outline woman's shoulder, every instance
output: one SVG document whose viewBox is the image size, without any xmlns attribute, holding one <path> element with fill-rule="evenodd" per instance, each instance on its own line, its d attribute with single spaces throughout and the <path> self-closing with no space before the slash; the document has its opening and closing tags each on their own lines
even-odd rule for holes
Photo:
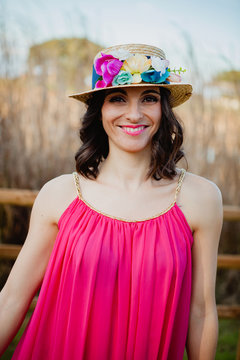
<svg viewBox="0 0 240 360">
<path fill-rule="evenodd" d="M 65 196 L 75 193 L 76 196 L 76 191 L 73 178 L 73 174 L 63 174 L 51 179 L 44 184 L 40 190 L 38 196 L 52 198 L 57 198 Z"/>
<path fill-rule="evenodd" d="M 62 174 L 58 176 L 51 179 L 44 184 L 41 190 L 43 189 L 46 191 L 57 191 L 60 189 L 62 189 L 62 186 L 67 186 L 65 185 L 73 184 L 73 174 L 71 173 L 67 173 L 69 174 Z"/>
<path fill-rule="evenodd" d="M 62 174 L 46 182 L 40 190 L 36 199 L 34 205 L 40 207 L 44 212 L 48 212 L 49 217 L 53 218 L 53 221 L 57 223 L 61 215 L 71 202 L 77 197 L 77 193 L 76 188 L 74 183 L 73 174 Z"/>
<path fill-rule="evenodd" d="M 197 225 L 202 224 L 210 223 L 222 217 L 222 197 L 221 192 L 218 186 L 212 181 L 208 179 L 190 172 L 186 172 L 182 187 L 181 194 L 181 199 L 184 205 L 185 210 L 191 220 L 192 226 L 197 228 Z"/>
<path fill-rule="evenodd" d="M 190 172 L 186 172 L 185 178 L 184 181 L 186 190 L 193 198 L 194 199 L 199 201 L 197 202 L 213 202 L 222 200 L 221 192 L 218 186 L 212 181 L 208 179 Z"/>
</svg>

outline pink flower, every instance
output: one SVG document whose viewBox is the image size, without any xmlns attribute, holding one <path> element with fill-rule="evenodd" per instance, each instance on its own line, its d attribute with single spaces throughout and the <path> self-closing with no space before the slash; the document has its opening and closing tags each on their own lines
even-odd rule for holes
<svg viewBox="0 0 240 360">
<path fill-rule="evenodd" d="M 102 76 L 103 80 L 99 80 L 96 84 L 96 87 L 105 87 L 111 85 L 114 77 L 118 74 L 122 66 L 122 62 L 115 58 L 111 55 L 109 55 L 101 53 L 102 56 L 100 58 L 96 59 L 94 66 L 95 66 L 96 73 L 101 76 Z M 102 85 L 106 84 L 105 85 L 105 86 Z"/>
<path fill-rule="evenodd" d="M 168 81 L 173 82 L 181 82 L 181 76 L 177 74 L 173 73 L 170 73 L 169 77 L 167 79 Z"/>
<path fill-rule="evenodd" d="M 98 88 L 103 88 L 107 87 L 107 85 L 104 80 L 98 80 L 95 85 L 96 90 Z"/>
</svg>

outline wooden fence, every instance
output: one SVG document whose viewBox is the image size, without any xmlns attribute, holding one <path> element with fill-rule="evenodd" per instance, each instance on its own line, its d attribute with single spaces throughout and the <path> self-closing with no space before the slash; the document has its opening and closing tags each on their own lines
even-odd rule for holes
<svg viewBox="0 0 240 360">
<path fill-rule="evenodd" d="M 37 191 L 14 189 L 0 188 L 0 204 L 6 204 L 22 206 L 27 206 L 31 207 L 39 191 Z M 219 254 L 217 263 L 218 269 L 222 268 L 229 269 L 236 269 L 240 270 L 240 255 L 233 255 Z M 228 306 L 230 305 L 217 305 L 217 309 L 219 318 L 231 318 L 240 319 L 240 305 Z M 17 256 L 21 249 L 21 245 L 0 244 L 0 259 L 10 259 L 15 260 Z M 229 221 L 240 221 L 240 207 L 232 206 L 228 205 L 224 205 L 224 220 Z M 240 360 L 240 332 L 239 335 L 237 350 L 237 355 L 236 359 Z M 31 305 L 31 310 L 35 307 L 37 299 L 35 298 Z"/>
</svg>

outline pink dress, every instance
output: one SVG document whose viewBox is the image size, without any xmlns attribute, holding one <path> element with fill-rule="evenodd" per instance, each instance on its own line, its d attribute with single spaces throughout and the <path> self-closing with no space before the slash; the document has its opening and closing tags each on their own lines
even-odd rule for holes
<svg viewBox="0 0 240 360">
<path fill-rule="evenodd" d="M 176 360 L 183 358 L 188 328 L 192 277 L 191 250 L 193 239 L 190 227 L 176 201 L 186 170 L 182 170 L 176 191 L 174 201 L 167 210 L 149 219 L 138 221 L 128 221 L 110 216 L 97 211 L 81 198 L 78 175 L 74 173 L 78 196 L 63 213 L 59 221 L 59 230 L 43 282 L 37 305 L 30 321 L 16 349 L 12 359 L 33 360 L 149 360 L 161 359 Z"/>
</svg>

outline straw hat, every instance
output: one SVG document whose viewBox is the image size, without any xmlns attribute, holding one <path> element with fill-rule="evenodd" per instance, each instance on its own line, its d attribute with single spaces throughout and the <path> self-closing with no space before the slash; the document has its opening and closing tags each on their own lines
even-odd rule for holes
<svg viewBox="0 0 240 360">
<path fill-rule="evenodd" d="M 163 50 L 153 46 L 141 44 L 124 44 L 110 47 L 102 50 L 96 55 L 94 59 L 92 79 L 92 90 L 81 92 L 68 96 L 86 103 L 90 96 L 98 91 L 120 87 L 133 87 L 150 86 L 163 87 L 169 89 L 171 93 L 170 98 L 170 106 L 175 107 L 183 103 L 190 98 L 192 91 L 192 85 L 181 83 L 181 77 L 176 72 L 180 73 L 186 71 L 181 68 L 178 70 L 172 70 L 169 66 L 169 62 L 166 58 Z"/>
</svg>

